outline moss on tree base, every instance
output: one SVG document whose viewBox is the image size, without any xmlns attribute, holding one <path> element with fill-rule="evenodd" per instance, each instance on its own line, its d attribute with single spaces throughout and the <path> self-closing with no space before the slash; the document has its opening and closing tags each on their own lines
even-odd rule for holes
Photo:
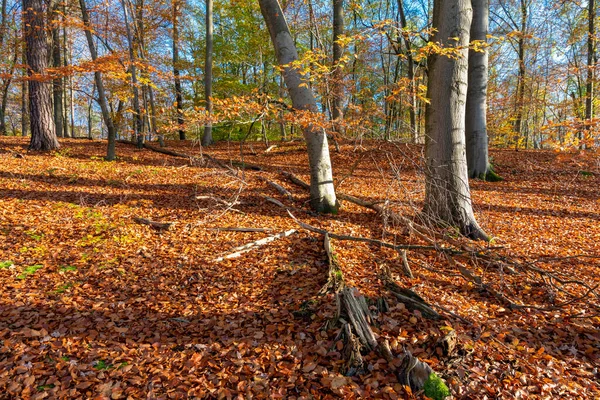
<svg viewBox="0 0 600 400">
<path fill-rule="evenodd" d="M 489 182 L 496 182 L 503 181 L 502 177 L 496 173 L 490 168 L 485 174 L 480 174 L 479 179 Z"/>
<path fill-rule="evenodd" d="M 431 373 L 428 378 L 423 387 L 425 396 L 432 399 L 437 400 L 442 400 L 451 395 L 448 388 L 441 378 L 438 377 L 435 373 Z"/>
</svg>

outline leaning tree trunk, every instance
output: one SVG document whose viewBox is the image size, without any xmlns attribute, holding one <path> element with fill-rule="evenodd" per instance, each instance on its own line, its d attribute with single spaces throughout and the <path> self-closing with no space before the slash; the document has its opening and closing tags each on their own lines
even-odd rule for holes
<svg viewBox="0 0 600 400">
<path fill-rule="evenodd" d="M 489 239 L 476 222 L 472 208 L 465 151 L 465 107 L 467 87 L 469 31 L 471 23 L 472 13 L 470 0 L 434 0 L 433 28 L 437 30 L 432 37 L 432 42 L 437 42 L 445 48 L 456 47 L 452 56 L 435 54 L 430 57 L 429 72 L 428 98 L 430 102 L 426 110 L 426 194 L 423 212 L 435 221 L 457 227 L 465 235 L 474 239 Z"/>
<path fill-rule="evenodd" d="M 290 65 L 298 59 L 298 54 L 280 5 L 278 0 L 259 0 L 260 8 L 270 33 L 279 65 L 283 67 L 284 80 L 288 89 L 294 109 L 317 112 L 317 105 L 313 93 L 304 80 L 298 68 Z M 317 212 L 330 213 L 336 213 L 339 206 L 336 197 L 333 182 L 332 169 L 327 138 L 324 130 L 310 124 L 304 127 L 303 132 L 307 145 L 311 180 L 310 184 L 311 206 Z"/>
<path fill-rule="evenodd" d="M 50 83 L 47 76 L 48 58 L 46 23 L 45 19 L 46 13 L 43 0 L 23 0 L 23 23 L 25 27 L 26 53 L 29 81 L 29 103 L 31 138 L 29 149 L 34 150 L 52 150 L 60 147 L 56 134 L 53 118 Z"/>
<path fill-rule="evenodd" d="M 486 115 L 488 72 L 488 54 L 485 45 L 478 50 L 470 49 L 468 57 L 468 85 L 466 105 L 466 138 L 468 174 L 470 178 L 480 178 L 485 179 L 489 170 L 487 123 Z M 483 44 L 487 43 L 489 5 L 488 0 L 472 0 L 473 17 L 470 29 L 470 40 Z"/>
<path fill-rule="evenodd" d="M 213 41 L 213 0 L 206 0 L 206 44 L 205 67 L 204 77 L 206 109 L 209 117 L 212 115 L 212 83 Z M 212 131 L 212 124 L 209 120 L 205 125 L 204 134 L 202 138 L 202 146 L 208 146 L 213 142 Z"/>
<path fill-rule="evenodd" d="M 103 119 L 107 129 L 108 135 L 108 143 L 106 160 L 110 161 L 115 160 L 116 156 L 115 145 L 116 147 L 116 131 L 111 114 L 110 113 L 102 79 L 102 73 L 99 71 L 95 71 L 94 76 L 94 83 L 98 93 L 98 97 Z M 92 61 L 94 61 L 98 58 L 96 49 L 92 34 L 92 30 L 85 0 L 79 0 L 82 13 L 82 17 L 84 24 L 85 33 Z"/>
</svg>

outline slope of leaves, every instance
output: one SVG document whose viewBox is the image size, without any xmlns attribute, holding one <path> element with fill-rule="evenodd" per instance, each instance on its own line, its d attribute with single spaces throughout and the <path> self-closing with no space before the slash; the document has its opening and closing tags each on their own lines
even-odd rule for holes
<svg viewBox="0 0 600 400">
<path fill-rule="evenodd" d="M 227 261 L 213 261 L 237 246 L 265 237 L 270 233 L 219 231 L 219 227 L 269 228 L 274 233 L 298 227 L 282 209 L 264 200 L 264 195 L 287 201 L 258 176 L 276 181 L 294 193 L 296 210 L 306 209 L 308 195 L 284 180 L 279 172 L 288 170 L 306 178 L 306 155 L 302 143 L 284 143 L 266 153 L 259 143 L 245 149 L 244 161 L 264 166 L 263 171 L 239 171 L 237 177 L 218 167 L 119 145 L 117 162 L 103 162 L 104 142 L 65 139 L 63 151 L 50 154 L 27 153 L 24 139 L 3 137 L 0 142 L 0 381 L 0 397 L 47 398 L 231 397 L 282 398 L 405 398 L 407 389 L 398 384 L 388 363 L 374 353 L 367 355 L 368 373 L 350 378 L 341 374 L 342 357 L 335 329 L 323 330 L 324 323 L 336 313 L 332 295 L 317 295 L 328 276 L 321 238 L 304 231 Z M 428 321 L 388 296 L 378 278 L 378 267 L 385 264 L 399 276 L 400 260 L 395 252 L 356 242 L 333 241 L 347 283 L 371 298 L 386 297 L 391 310 L 378 318 L 375 332 L 387 338 L 396 354 L 403 346 L 430 364 L 460 398 L 598 398 L 599 333 L 598 300 L 593 293 L 562 308 L 545 312 L 542 308 L 571 298 L 534 275 L 512 274 L 487 263 L 470 265 L 479 276 L 520 303 L 540 306 L 513 311 L 454 272 L 439 254 L 414 251 L 409 253 L 415 280 L 396 276 L 398 282 L 463 319 L 446 313 L 442 321 Z M 506 180 L 499 183 L 473 182 L 472 189 L 478 219 L 495 240 L 498 252 L 557 274 L 573 276 L 593 287 L 600 284 L 598 259 L 573 256 L 600 256 L 599 165 L 587 154 L 493 151 L 495 168 Z M 347 143 L 333 158 L 340 191 L 375 201 L 387 201 L 399 211 L 416 214 L 424 194 L 417 147 L 369 143 L 360 148 Z M 417 238 L 368 210 L 344 202 L 340 215 L 318 217 L 296 211 L 297 218 L 335 233 L 376 238 L 391 242 L 420 244 Z M 451 363 L 435 350 L 435 342 L 451 328 L 457 331 L 463 353 Z M 221 160 L 241 160 L 237 145 L 220 144 L 209 152 Z M 135 217 L 174 223 L 171 229 L 159 231 L 135 221 Z M 168 144 L 177 151 L 199 155 L 198 148 L 189 142 Z M 580 287 L 565 285 L 565 289 L 586 295 Z"/>
</svg>

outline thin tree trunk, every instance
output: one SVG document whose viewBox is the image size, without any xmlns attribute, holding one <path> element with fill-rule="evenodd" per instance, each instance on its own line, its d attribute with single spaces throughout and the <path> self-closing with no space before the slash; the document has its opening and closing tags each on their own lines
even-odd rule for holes
<svg viewBox="0 0 600 400">
<path fill-rule="evenodd" d="M 102 79 L 102 73 L 99 71 L 95 71 L 94 76 L 94 81 L 95 87 L 98 92 L 98 101 L 101 108 L 102 115 L 107 131 L 108 140 L 106 160 L 111 161 L 116 158 L 116 152 L 115 148 L 116 142 L 116 131 L 111 114 L 110 113 Z M 85 0 L 79 0 L 82 13 L 82 17 L 84 24 L 85 33 L 92 61 L 96 61 L 97 57 L 96 47 L 93 39 L 90 22 L 86 5 Z"/>
<path fill-rule="evenodd" d="M 480 50 L 469 50 L 468 67 L 468 87 L 466 105 L 466 137 L 468 174 L 470 178 L 480 178 L 485 179 L 489 169 L 487 123 L 486 115 L 487 105 L 488 61 L 487 47 L 483 46 Z M 487 0 L 472 0 L 473 17 L 470 29 L 470 37 L 471 41 L 487 42 L 489 5 Z"/>
<path fill-rule="evenodd" d="M 25 27 L 25 36 L 27 47 L 26 52 L 29 81 L 29 102 L 31 137 L 29 148 L 33 150 L 52 150 L 60 147 L 56 134 L 52 113 L 52 106 L 50 85 L 47 81 L 48 56 L 46 27 L 44 3 L 42 0 L 23 0 L 23 23 Z"/>
<path fill-rule="evenodd" d="M 515 129 L 515 149 L 518 150 L 520 140 L 522 132 L 522 121 L 524 105 L 526 68 L 525 67 L 525 38 L 527 23 L 527 6 L 524 0 L 520 0 L 521 10 L 521 30 L 518 42 L 518 59 L 519 67 L 518 74 L 516 106 Z"/>
<path fill-rule="evenodd" d="M 595 6 L 596 2 L 595 0 L 588 0 L 588 27 L 587 50 L 587 74 L 586 91 L 585 118 L 587 127 L 586 131 L 590 133 L 593 127 L 591 120 L 594 116 L 593 99 L 594 101 L 594 80 L 595 58 L 595 43 L 596 39 L 595 24 L 596 10 Z M 581 143 L 581 148 L 585 148 L 585 143 Z M 583 136 L 579 139 L 585 139 Z"/>
<path fill-rule="evenodd" d="M 410 98 L 409 117 L 413 143 L 419 143 L 419 133 L 416 118 L 417 99 L 416 95 L 415 74 L 415 69 L 414 60 L 412 52 L 412 43 L 409 32 L 403 31 L 402 35 L 406 50 L 407 70 L 407 75 L 409 82 L 409 94 Z M 399 13 L 400 17 L 401 27 L 404 30 L 408 28 L 402 0 L 397 0 Z"/>
<path fill-rule="evenodd" d="M 439 43 L 444 47 L 453 47 L 460 46 L 456 57 L 434 54 L 429 58 L 429 81 L 427 98 L 431 101 L 426 110 L 426 158 L 427 168 L 424 213 L 437 222 L 457 227 L 462 234 L 471 238 L 488 240 L 488 237 L 475 220 L 470 195 L 465 149 L 465 109 L 467 86 L 469 30 L 471 24 L 472 12 L 470 0 L 434 0 L 433 27 L 436 31 L 431 40 Z"/>
<path fill-rule="evenodd" d="M 178 20 L 180 9 L 180 4 L 178 0 L 173 1 L 173 20 L 172 55 L 174 79 L 175 89 L 176 105 L 177 121 L 180 140 L 186 140 L 186 133 L 184 128 L 183 107 L 183 97 L 180 77 L 179 62 L 179 31 Z"/>
<path fill-rule="evenodd" d="M 340 64 L 339 66 L 343 51 L 343 47 L 339 42 L 339 40 L 344 33 L 344 14 L 343 12 L 344 0 L 333 0 L 333 66 L 334 70 L 333 75 L 333 88 L 332 117 L 334 124 L 334 130 L 338 133 L 343 134 L 343 111 L 344 97 L 343 74 L 342 66 Z"/>
<path fill-rule="evenodd" d="M 18 50 L 17 39 L 15 38 L 14 56 L 10 64 L 10 72 L 7 77 L 2 80 L 2 91 L 0 103 L 0 135 L 7 135 L 6 122 L 6 111 L 8 100 L 8 96 L 13 74 L 15 69 L 16 62 L 18 58 Z M 6 35 L 8 22 L 7 19 L 7 1 L 3 0 L 0 12 L 0 49 L 2 46 Z"/>
<path fill-rule="evenodd" d="M 142 148 L 144 141 L 140 104 L 139 99 L 139 91 L 137 77 L 137 69 L 135 65 L 135 55 L 133 39 L 129 18 L 128 6 L 125 2 L 129 0 L 121 0 L 124 16 L 130 63 L 131 82 L 133 95 L 133 121 L 134 133 L 137 143 L 138 148 Z"/>
<path fill-rule="evenodd" d="M 70 109 L 70 102 L 71 98 L 66 94 L 68 93 L 67 89 L 69 85 L 70 81 L 71 73 L 68 77 L 63 77 L 62 79 L 63 83 L 62 87 L 63 99 L 63 127 L 64 137 L 70 137 L 72 136 L 69 123 L 70 119 L 69 113 Z M 63 66 L 67 68 L 69 59 L 68 57 L 69 53 L 66 24 L 66 2 L 63 2 L 62 7 L 62 14 L 61 18 L 63 26 L 62 31 L 63 45 L 62 43 L 63 57 Z"/>
<path fill-rule="evenodd" d="M 27 136 L 28 132 L 29 121 L 28 104 L 28 80 L 26 79 L 27 71 L 26 67 L 23 70 L 23 78 L 21 84 L 21 136 Z M 26 41 L 24 40 L 21 47 L 22 55 L 22 63 L 25 67 L 27 64 L 26 48 Z M 23 25 L 23 35 L 25 35 L 25 28 Z"/>
<path fill-rule="evenodd" d="M 59 5 L 57 1 L 52 1 L 51 18 L 51 34 L 52 44 L 51 48 L 52 52 L 52 66 L 55 68 L 62 66 L 61 53 L 60 26 L 58 22 L 60 18 Z M 57 137 L 64 137 L 63 126 L 63 79 L 58 73 L 53 80 L 53 115 Z"/>
<path fill-rule="evenodd" d="M 298 54 L 280 5 L 277 0 L 259 0 L 261 11 L 267 25 L 274 46 L 278 64 L 283 67 L 284 78 L 294 109 L 317 113 L 317 106 L 314 95 L 297 68 L 289 65 L 298 59 Z M 310 184 L 311 206 L 316 212 L 331 213 L 336 213 L 339 206 L 336 197 L 333 183 L 332 170 L 327 139 L 325 131 L 311 124 L 304 128 L 304 135 L 307 145 L 311 180 Z"/>
<path fill-rule="evenodd" d="M 213 50 L 213 0 L 206 0 L 206 46 L 205 69 L 204 77 L 206 109 L 209 119 L 212 114 L 212 84 Z M 212 130 L 212 124 L 209 120 L 205 126 L 204 133 L 202 140 L 202 146 L 208 146 L 213 143 Z"/>
<path fill-rule="evenodd" d="M 94 96 L 96 89 L 96 83 L 94 82 L 92 87 L 92 91 L 88 107 L 88 139 L 93 139 L 92 126 L 92 112 L 93 106 Z"/>
</svg>

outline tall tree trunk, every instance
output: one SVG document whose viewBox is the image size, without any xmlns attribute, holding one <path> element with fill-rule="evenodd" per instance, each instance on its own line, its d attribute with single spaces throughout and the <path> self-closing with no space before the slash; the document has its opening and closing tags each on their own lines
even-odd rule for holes
<svg viewBox="0 0 600 400">
<path fill-rule="evenodd" d="M 59 6 L 58 1 L 51 1 L 51 35 L 52 65 L 54 68 L 58 68 L 62 66 L 61 53 L 61 46 L 59 21 L 60 17 Z M 57 137 L 64 137 L 63 126 L 63 78 L 57 73 L 53 80 L 53 115 Z"/>
<path fill-rule="evenodd" d="M 518 41 L 518 61 L 519 65 L 517 87 L 516 110 L 515 125 L 514 123 L 515 131 L 515 149 L 518 150 L 520 140 L 522 132 L 522 123 L 524 104 L 526 71 L 525 64 L 525 37 L 527 25 L 527 5 L 524 0 L 520 0 L 521 19 L 520 34 Z"/>
<path fill-rule="evenodd" d="M 284 67 L 283 73 L 285 82 L 292 100 L 293 107 L 298 110 L 304 110 L 317 113 L 317 105 L 313 94 L 297 68 L 289 66 L 298 59 L 298 54 L 280 5 L 278 0 L 259 0 L 260 7 L 271 37 L 274 46 L 278 64 Z M 324 130 L 312 125 L 307 125 L 304 129 L 304 135 L 307 145 L 311 180 L 310 184 L 311 206 L 316 212 L 331 213 L 336 213 L 339 206 L 336 197 L 333 183 L 332 168 L 326 134 Z"/>
<path fill-rule="evenodd" d="M 107 131 L 108 140 L 106 160 L 110 161 L 115 160 L 116 156 L 115 144 L 116 142 L 116 131 L 112 117 L 110 113 L 102 79 L 102 73 L 99 71 L 95 71 L 94 76 L 94 83 L 95 87 L 98 92 L 98 100 L 101 110 L 102 115 Z M 85 0 L 79 0 L 82 13 L 82 17 L 84 24 L 85 33 L 91 57 L 93 61 L 97 61 L 97 53 L 95 44 L 93 40 L 92 30 L 86 5 Z"/>
<path fill-rule="evenodd" d="M 92 126 L 93 121 L 92 120 L 92 112 L 94 99 L 94 95 L 96 90 L 96 82 L 94 81 L 92 88 L 92 92 L 90 98 L 88 106 L 88 139 L 93 139 Z"/>
<path fill-rule="evenodd" d="M 6 124 L 6 110 L 9 90 L 18 54 L 18 46 L 15 46 L 14 53 L 14 57 L 11 63 L 11 70 L 9 76 L 3 79 L 2 78 L 0 108 L 0 135 L 7 135 Z M 7 0 L 2 0 L 2 3 L 0 11 L 0 47 L 2 49 L 5 38 L 8 24 L 7 17 Z"/>
<path fill-rule="evenodd" d="M 23 78 L 21 84 L 21 136 L 27 136 L 28 132 L 29 123 L 28 102 L 28 81 L 24 78 L 28 73 L 26 66 L 23 70 Z M 22 44 L 21 49 L 22 64 L 25 66 L 27 65 L 27 58 L 26 54 L 27 50 L 27 45 L 25 39 Z M 24 25 L 22 28 L 23 35 L 25 35 L 26 29 Z"/>
<path fill-rule="evenodd" d="M 489 170 L 487 123 L 486 114 L 487 104 L 488 58 L 487 47 L 483 46 L 480 50 L 469 50 L 468 67 L 468 87 L 466 105 L 466 138 L 468 174 L 470 178 L 480 178 L 485 179 Z M 489 8 L 488 0 L 472 0 L 473 17 L 470 29 L 470 40 L 487 43 Z"/>
<path fill-rule="evenodd" d="M 339 41 L 340 37 L 344 34 L 344 14 L 343 12 L 344 0 L 333 0 L 333 66 L 334 70 L 333 77 L 333 89 L 332 116 L 335 131 L 343 134 L 343 110 L 344 98 L 343 71 L 340 62 L 343 52 L 343 48 Z"/>
<path fill-rule="evenodd" d="M 174 0 L 173 5 L 173 20 L 172 55 L 175 91 L 176 103 L 177 121 L 180 140 L 186 140 L 186 133 L 184 128 L 183 107 L 183 99 L 179 66 L 179 30 L 178 21 L 180 9 L 180 4 L 178 0 Z"/>
<path fill-rule="evenodd" d="M 19 38 L 15 37 L 15 43 L 13 57 L 10 64 L 10 72 L 8 77 L 4 79 L 2 83 L 2 87 L 0 103 L 0 135 L 7 135 L 6 124 L 6 107 L 7 109 L 9 91 L 15 69 L 16 64 L 18 57 L 18 39 Z"/>
<path fill-rule="evenodd" d="M 412 50 L 412 43 L 409 32 L 403 31 L 408 28 L 407 23 L 406 16 L 404 11 L 403 0 L 397 0 L 401 26 L 402 30 L 403 29 L 402 35 L 404 44 L 405 44 L 407 65 L 407 75 L 409 82 L 409 94 L 410 98 L 409 117 L 413 143 L 419 143 L 419 131 L 417 125 L 416 115 L 417 103 L 415 76 L 415 65 Z"/>
<path fill-rule="evenodd" d="M 62 79 L 63 83 L 62 89 L 63 97 L 63 127 L 64 137 L 72 137 L 70 126 L 70 104 L 71 98 L 68 94 L 68 89 L 72 73 L 69 76 Z M 62 29 L 62 35 L 63 41 L 62 45 L 63 55 L 63 66 L 67 68 L 69 61 L 69 57 L 70 50 L 68 44 L 66 22 L 66 2 L 63 2 L 62 7 L 62 14 L 61 18 L 63 26 Z"/>
<path fill-rule="evenodd" d="M 205 92 L 206 110 L 209 117 L 212 115 L 212 84 L 213 50 L 213 0 L 206 0 L 206 46 L 205 69 L 204 76 Z M 205 126 L 204 133 L 202 140 L 202 146 L 208 146 L 213 143 L 212 130 L 212 123 L 209 121 Z"/>
<path fill-rule="evenodd" d="M 585 118 L 587 127 L 586 131 L 591 132 L 593 126 L 591 122 L 594 115 L 593 101 L 594 97 L 594 80 L 595 58 L 595 49 L 596 33 L 595 28 L 596 6 L 595 8 L 596 0 L 588 0 L 588 27 L 587 50 L 587 75 L 586 90 L 585 113 Z M 581 143 L 581 148 L 585 147 L 585 143 Z M 585 139 L 582 136 L 581 139 Z"/>
<path fill-rule="evenodd" d="M 135 55 L 132 31 L 131 30 L 127 0 L 121 0 L 121 4 L 123 9 L 129 53 L 131 80 L 133 95 L 133 120 L 134 134 L 139 148 L 143 147 L 144 140 L 143 131 L 143 126 L 139 98 L 139 91 L 137 77 L 137 69 L 135 65 Z"/>
<path fill-rule="evenodd" d="M 25 27 L 26 52 L 29 80 L 29 102 L 31 137 L 29 148 L 33 150 L 52 150 L 60 147 L 56 134 L 52 113 L 52 104 L 49 84 L 47 81 L 48 53 L 44 1 L 40 0 L 23 0 L 23 23 Z"/>
<path fill-rule="evenodd" d="M 434 0 L 433 27 L 436 31 L 431 40 L 439 43 L 444 47 L 460 47 L 455 58 L 433 53 L 429 60 L 429 82 L 427 96 L 430 102 L 426 110 L 426 158 L 427 168 L 424 213 L 435 221 L 457 227 L 463 235 L 476 239 L 489 239 L 476 222 L 472 208 L 465 151 L 465 109 L 467 86 L 469 30 L 471 24 L 472 12 L 470 0 Z"/>
</svg>

